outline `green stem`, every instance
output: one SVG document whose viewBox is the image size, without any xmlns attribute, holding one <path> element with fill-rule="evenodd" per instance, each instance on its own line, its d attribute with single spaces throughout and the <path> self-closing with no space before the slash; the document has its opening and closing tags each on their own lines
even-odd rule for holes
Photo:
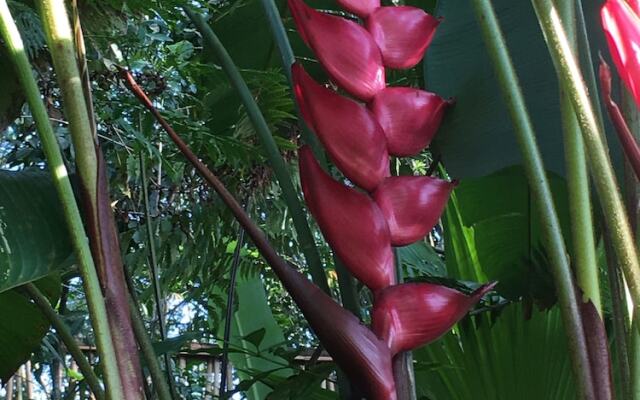
<svg viewBox="0 0 640 400">
<path fill-rule="evenodd" d="M 88 191 L 88 195 L 94 202 L 97 197 L 97 162 L 94 137 L 90 134 L 91 130 L 77 134 L 75 127 L 89 128 L 91 125 L 79 70 L 77 65 L 74 38 L 66 10 L 65 1 L 57 0 L 41 0 L 39 4 L 57 79 L 61 87 L 65 88 L 62 92 L 66 115 L 70 125 L 70 130 L 76 156 L 77 169 L 84 188 Z"/>
<path fill-rule="evenodd" d="M 293 81 L 291 71 L 291 67 L 295 61 L 295 57 L 284 26 L 281 19 L 280 13 L 274 0 L 261 0 L 266 15 L 279 52 L 281 57 L 282 65 L 290 86 L 293 88 Z M 323 167 L 326 167 L 326 158 L 318 139 L 305 122 L 302 116 L 299 108 L 294 98 L 296 113 L 298 117 L 298 124 L 301 130 L 304 142 L 310 145 L 317 159 Z"/>
<path fill-rule="evenodd" d="M 563 238 L 551 191 L 526 105 L 505 41 L 490 0 L 474 0 L 473 2 L 481 30 L 495 68 L 501 90 L 514 125 L 516 137 L 520 147 L 529 184 L 538 207 L 542 224 L 544 245 L 548 253 L 570 352 L 574 376 L 580 399 L 594 399 L 594 393 L 584 332 L 573 284 L 571 271 Z"/>
<path fill-rule="evenodd" d="M 109 328 L 107 313 L 96 269 L 89 246 L 81 217 L 74 195 L 67 171 L 48 117 L 46 109 L 43 103 L 27 57 L 21 37 L 11 15 L 5 0 L 0 0 L 0 30 L 11 55 L 27 98 L 53 179 L 54 184 L 64 211 L 65 220 L 69 230 L 75 255 L 77 259 L 82 277 L 90 315 L 100 357 L 103 366 L 109 399 L 117 400 L 122 399 L 122 385 L 119 376 L 111 334 Z"/>
<path fill-rule="evenodd" d="M 240 96 L 250 119 L 265 151 L 279 183 L 285 200 L 290 210 L 294 225 L 313 280 L 322 290 L 330 295 L 330 291 L 322 264 L 317 248 L 296 190 L 291 180 L 289 172 L 266 122 L 254 98 L 230 56 L 216 35 L 200 15 L 185 7 L 185 12 L 196 26 L 203 36 L 205 42 L 213 51 L 231 82 Z"/>
<path fill-rule="evenodd" d="M 156 308 L 156 312 L 158 316 L 160 339 L 164 341 L 166 338 L 166 325 L 164 313 L 164 304 L 161 289 L 159 274 L 157 257 L 155 245 L 153 225 L 150 211 L 148 191 L 147 187 L 148 183 L 146 173 L 146 168 L 144 160 L 144 154 L 140 153 L 140 164 L 142 191 L 146 224 L 146 229 L 150 255 L 150 276 Z M 165 353 L 163 357 L 165 366 L 166 377 L 171 387 L 171 392 L 175 392 L 173 385 L 173 379 L 170 360 L 168 355 Z"/>
<path fill-rule="evenodd" d="M 159 400 L 172 400 L 171 391 L 164 374 L 161 368 L 156 354 L 137 306 L 131 296 L 128 296 L 129 310 L 131 317 L 133 330 L 137 340 L 144 360 L 151 376 L 157 396 Z"/>
<path fill-rule="evenodd" d="M 50 322 L 67 349 L 76 362 L 84 378 L 97 400 L 103 400 L 105 395 L 100 382 L 94 372 L 90 364 L 75 340 L 69 329 L 53 308 L 46 297 L 40 291 L 33 283 L 26 283 L 23 287 L 41 311 Z"/>
<path fill-rule="evenodd" d="M 566 91 L 561 90 L 561 114 L 562 120 L 569 203 L 571 204 L 569 211 L 570 215 L 573 246 L 573 262 L 576 274 L 577 283 L 582 292 L 584 302 L 591 301 L 601 317 L 603 314 L 602 309 L 593 222 L 588 173 L 584 145 L 577 119 L 570 99 Z M 574 0 L 555 0 L 561 6 L 560 10 L 573 48 L 576 49 L 576 5 Z"/>
<path fill-rule="evenodd" d="M 559 76 L 561 84 L 570 96 L 581 128 L 590 163 L 591 172 L 600 200 L 603 212 L 615 252 L 619 263 L 624 273 L 637 311 L 640 304 L 640 264 L 629 222 L 618 187 L 614 173 L 603 139 L 603 134 L 598 124 L 578 65 L 573 55 L 556 9 L 549 0 L 532 0 L 552 58 Z"/>
</svg>

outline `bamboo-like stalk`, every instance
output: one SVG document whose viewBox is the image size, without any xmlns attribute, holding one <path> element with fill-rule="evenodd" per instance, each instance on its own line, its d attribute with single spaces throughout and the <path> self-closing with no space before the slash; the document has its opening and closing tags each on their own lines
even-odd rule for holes
<svg viewBox="0 0 640 400">
<path fill-rule="evenodd" d="M 568 195 L 571 206 L 569 210 L 570 216 L 573 247 L 573 264 L 576 275 L 577 284 L 582 293 L 582 302 L 591 301 L 602 319 L 603 316 L 594 233 L 589 181 L 584 144 L 572 104 L 565 90 L 561 90 L 561 109 Z M 575 52 L 577 48 L 576 35 L 576 0 L 556 0 L 572 47 Z"/>
<path fill-rule="evenodd" d="M 534 131 L 514 67 L 509 54 L 504 36 L 499 26 L 496 15 L 490 0 L 474 0 L 473 3 L 478 21 L 498 78 L 500 87 L 515 129 L 516 136 L 523 158 L 526 173 L 532 193 L 538 205 L 538 211 L 542 221 L 544 245 L 548 253 L 555 284 L 571 357 L 573 373 L 578 390 L 581 399 L 594 399 L 594 391 L 582 321 L 576 297 L 566 249 L 553 199 Z"/>
<path fill-rule="evenodd" d="M 102 363 L 107 389 L 107 395 L 109 399 L 118 400 L 122 398 L 122 385 L 120 379 L 103 296 L 80 213 L 64 163 L 44 105 L 29 63 L 20 34 L 14 22 L 9 9 L 5 0 L 0 0 L 0 29 L 26 95 L 49 166 L 55 187 L 63 209 L 65 219 L 71 238 L 72 244 L 78 263 L 82 277 L 94 334 Z"/>
<path fill-rule="evenodd" d="M 84 378 L 97 400 L 101 400 L 105 399 L 105 394 L 100 382 L 93 370 L 91 366 L 79 347 L 69 329 L 53 308 L 46 297 L 40 291 L 33 283 L 27 283 L 24 288 L 31 298 L 55 329 L 58 335 L 73 358 L 76 362 Z"/>
<path fill-rule="evenodd" d="M 68 121 L 75 152 L 75 159 L 79 176 L 79 185 L 86 225 L 89 235 L 92 253 L 97 269 L 107 305 L 107 313 L 122 389 L 122 400 L 139 400 L 144 397 L 142 373 L 126 297 L 127 293 L 116 227 L 110 204 L 104 159 L 91 124 L 90 110 L 77 62 L 74 38 L 64 0 L 39 0 L 39 5 L 55 73 L 63 96 L 64 111 Z"/>
<path fill-rule="evenodd" d="M 603 134 L 598 124 L 578 65 L 569 45 L 557 11 L 550 0 L 532 0 L 535 9 L 552 58 L 560 79 L 561 84 L 569 94 L 580 125 L 587 152 L 591 172 L 600 200 L 603 212 L 615 252 L 619 263 L 625 275 L 636 310 L 637 315 L 640 304 L 640 264 L 629 222 L 611 163 L 603 139 Z"/>
<path fill-rule="evenodd" d="M 317 248 L 296 190 L 291 180 L 286 164 L 283 159 L 267 124 L 254 98 L 230 56 L 216 35 L 200 15 L 185 7 L 184 10 L 203 36 L 205 43 L 211 48 L 218 59 L 222 68 L 229 78 L 231 83 L 239 94 L 260 141 L 265 151 L 279 183 L 285 200 L 289 208 L 302 250 L 305 256 L 313 281 L 326 293 L 330 294 L 327 280 Z"/>
</svg>

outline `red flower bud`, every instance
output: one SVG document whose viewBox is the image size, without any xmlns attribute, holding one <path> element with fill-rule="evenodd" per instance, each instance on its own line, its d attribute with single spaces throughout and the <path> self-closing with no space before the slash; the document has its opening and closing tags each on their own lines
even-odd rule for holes
<svg viewBox="0 0 640 400">
<path fill-rule="evenodd" d="M 424 237 L 437 223 L 447 203 L 450 194 L 457 182 L 450 182 L 426 176 L 399 176 L 386 178 L 373 194 L 373 198 L 382 211 L 388 224 L 391 235 L 391 243 L 395 246 L 401 246 L 410 244 Z"/>
<path fill-rule="evenodd" d="M 468 312 L 482 297 L 494 287 L 496 283 L 489 283 L 477 289 L 470 297 L 456 290 L 444 286 L 427 283 L 407 283 L 389 287 L 380 292 L 375 301 L 372 316 L 372 329 L 382 340 L 386 341 L 393 355 L 405 351 L 411 350 L 435 340 L 444 334 Z"/>
<path fill-rule="evenodd" d="M 374 190 L 389 173 L 389 160 L 384 132 L 378 123 L 374 115 L 363 105 L 340 95 L 334 91 L 316 83 L 304 70 L 299 64 L 293 64 L 292 73 L 294 81 L 294 91 L 304 118 L 320 139 L 335 164 L 344 174 L 348 178 L 358 186 L 370 191 Z"/>
<path fill-rule="evenodd" d="M 366 26 L 381 50 L 384 65 L 391 68 L 404 69 L 410 68 L 419 63 L 432 40 L 440 20 L 415 7 L 407 6 L 390 6 L 388 7 L 381 7 L 372 12 L 366 21 Z"/>
<path fill-rule="evenodd" d="M 450 103 L 435 94 L 417 89 L 406 87 L 390 87 L 381 91 L 374 97 L 369 106 L 376 116 L 386 135 L 389 153 L 396 156 L 409 156 L 417 154 L 429 144 L 435 135 L 443 117 L 445 109 Z"/>
<path fill-rule="evenodd" d="M 348 11 L 360 17 L 365 18 L 372 12 L 377 8 L 380 7 L 380 0 L 337 0 L 338 4 L 343 8 Z"/>
<path fill-rule="evenodd" d="M 295 269 L 277 265 L 274 269 L 288 291 L 300 309 L 324 347 L 336 363 L 346 374 L 351 382 L 355 383 L 364 393 L 367 399 L 378 400 L 396 400 L 396 395 L 395 385 L 392 370 L 392 361 L 390 351 L 386 344 L 381 340 L 367 327 L 361 324 L 359 320 L 350 312 L 343 308 Z"/>
<path fill-rule="evenodd" d="M 619 74 L 626 86 L 633 95 L 637 104 L 640 105 L 640 52 L 638 49 L 640 45 L 640 16 L 623 0 L 607 0 L 601 11 L 602 24 L 605 31 L 610 52 Z M 637 1 L 634 5 L 638 6 Z"/>
<path fill-rule="evenodd" d="M 363 100 L 368 100 L 385 87 L 385 73 L 380 50 L 369 33 L 361 26 L 354 22 L 337 16 L 327 15 L 307 6 L 302 0 L 287 0 L 300 36 L 314 52 L 335 83 L 353 95 Z"/>
<path fill-rule="evenodd" d="M 322 170 L 308 147 L 302 147 L 299 152 L 300 177 L 304 196 L 309 207 L 327 241 L 336 254 L 357 279 L 361 281 L 374 292 L 395 283 L 394 261 L 390 241 L 389 229 L 383 215 L 378 207 L 369 196 L 334 180 Z"/>
</svg>

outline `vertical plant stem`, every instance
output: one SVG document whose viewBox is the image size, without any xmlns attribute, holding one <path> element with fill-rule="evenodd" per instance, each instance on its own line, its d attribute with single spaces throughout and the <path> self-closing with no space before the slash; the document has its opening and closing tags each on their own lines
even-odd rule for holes
<svg viewBox="0 0 640 400">
<path fill-rule="evenodd" d="M 612 325 L 613 331 L 617 365 L 618 369 L 620 393 L 619 398 L 626 399 L 632 399 L 631 388 L 630 359 L 630 355 L 628 341 L 630 330 L 628 322 L 625 297 L 623 288 L 624 282 L 617 264 L 614 251 L 611 244 L 610 236 L 606 233 L 606 224 L 603 228 L 603 237 L 607 262 L 607 272 L 611 296 L 612 312 Z"/>
<path fill-rule="evenodd" d="M 550 188 L 531 122 L 520 86 L 505 41 L 490 0 L 474 0 L 473 3 L 481 30 L 495 68 L 501 90 L 514 125 L 516 137 L 523 156 L 525 170 L 542 222 L 544 244 L 548 253 L 555 284 L 571 357 L 574 378 L 580 399 L 594 399 L 594 394 L 584 333 L 563 237 Z"/>
<path fill-rule="evenodd" d="M 54 185 L 63 208 L 65 220 L 70 233 L 73 247 L 81 273 L 93 329 L 104 373 L 108 399 L 116 400 L 122 399 L 122 386 L 119 375 L 105 304 L 97 274 L 80 213 L 74 195 L 67 171 L 48 117 L 46 109 L 43 103 L 27 57 L 21 37 L 11 15 L 5 0 L 0 0 L 0 31 L 14 63 L 29 104 L 52 176 Z"/>
<path fill-rule="evenodd" d="M 24 288 L 31 298 L 55 329 L 58 335 L 77 364 L 86 381 L 97 400 L 103 400 L 105 395 L 100 382 L 94 372 L 91 366 L 79 347 L 69 329 L 53 308 L 46 297 L 40 291 L 33 283 L 27 283 Z"/>
<path fill-rule="evenodd" d="M 601 318 L 603 314 L 601 300 L 595 241 L 594 236 L 592 210 L 590 195 L 589 181 L 584 144 L 574 110 L 570 99 L 566 91 L 561 89 L 561 110 L 568 193 L 570 206 L 571 227 L 573 247 L 573 263 L 575 270 L 578 287 L 582 292 L 582 302 L 592 302 Z M 572 47 L 576 52 L 576 5 L 575 0 L 556 0 Z"/>
<path fill-rule="evenodd" d="M 226 393 L 227 387 L 227 369 L 229 358 L 229 349 L 231 330 L 231 326 L 233 315 L 233 309 L 237 274 L 240 262 L 240 256 L 241 250 L 244 244 L 244 230 L 240 225 L 238 232 L 236 244 L 233 255 L 230 274 L 225 321 L 223 336 L 223 347 L 221 369 L 221 380 L 220 393 L 223 397 Z M 247 213 L 249 210 L 248 202 L 245 207 Z"/>
<path fill-rule="evenodd" d="M 618 261 L 625 275 L 637 311 L 640 304 L 640 264 L 629 222 L 618 187 L 614 173 L 603 139 L 603 134 L 598 124 L 579 68 L 569 45 L 557 12 L 550 0 L 532 0 L 552 58 L 563 86 L 570 96 L 580 124 L 589 160 L 592 175 L 600 200 L 607 226 Z"/>
<path fill-rule="evenodd" d="M 110 203 L 106 165 L 91 123 L 90 110 L 87 106 L 88 100 L 85 93 L 77 63 L 74 40 L 64 0 L 42 0 L 38 2 L 56 75 L 63 97 L 63 104 L 74 146 L 77 169 L 80 177 L 79 184 L 92 251 L 107 305 L 107 314 L 117 363 L 123 390 L 123 400 L 139 400 L 143 398 L 143 381 L 138 351 L 127 302 L 127 295 L 117 230 Z"/>
<path fill-rule="evenodd" d="M 393 359 L 393 368 L 394 378 L 396 385 L 398 400 L 417 400 L 415 381 L 415 376 L 413 366 L 413 356 L 411 350 L 397 354 Z M 396 277 L 398 284 L 404 282 L 404 276 L 401 261 L 399 255 L 398 248 L 393 247 L 394 261 L 396 268 Z M 397 175 L 393 169 L 392 175 Z"/>
<path fill-rule="evenodd" d="M 152 219 L 150 212 L 148 189 L 147 187 L 148 183 L 143 152 L 140 155 L 140 164 L 142 192 L 144 205 L 144 210 L 146 222 L 146 229 L 150 254 L 150 278 L 154 295 L 156 310 L 158 316 L 160 339 L 166 341 L 166 327 L 164 311 L 164 303 L 161 291 L 161 287 L 159 275 L 159 270 L 155 245 L 154 233 Z M 163 356 L 165 367 L 165 371 L 167 379 L 171 388 L 172 393 L 175 393 L 174 385 L 169 355 L 165 353 Z"/>
<path fill-rule="evenodd" d="M 274 0 L 261 0 L 266 15 L 280 55 L 283 68 L 288 80 L 290 87 L 293 88 L 293 83 L 291 71 L 291 67 L 295 61 L 295 57 L 292 49 L 284 26 L 281 19 L 280 13 Z M 311 131 L 303 119 L 298 106 L 294 98 L 295 107 L 298 118 L 298 124 L 301 130 L 302 136 L 305 143 L 311 146 L 315 156 L 322 166 L 326 168 L 326 158 L 318 139 Z M 295 97 L 292 89 L 291 94 Z"/>
<path fill-rule="evenodd" d="M 129 311 L 132 317 L 132 326 L 144 360 L 151 376 L 154 388 L 159 400 L 173 400 L 172 393 L 161 368 L 156 354 L 151 341 L 149 337 L 141 315 L 137 306 L 131 295 L 128 296 Z"/>
<path fill-rule="evenodd" d="M 291 180 L 286 164 L 283 159 L 267 124 L 254 98 L 230 56 L 216 35 L 200 15 L 185 7 L 184 10 L 203 36 L 205 42 L 213 51 L 232 84 L 240 96 L 250 119 L 265 151 L 279 183 L 285 200 L 289 208 L 295 228 L 313 280 L 325 293 L 330 294 L 326 276 L 317 248 L 296 190 Z"/>
</svg>

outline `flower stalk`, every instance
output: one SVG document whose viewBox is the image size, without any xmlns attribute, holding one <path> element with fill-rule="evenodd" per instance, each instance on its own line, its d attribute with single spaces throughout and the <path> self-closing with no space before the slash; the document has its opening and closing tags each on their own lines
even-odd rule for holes
<svg viewBox="0 0 640 400">
<path fill-rule="evenodd" d="M 567 253 L 551 191 L 531 121 L 511 58 L 509 54 L 504 36 L 501 30 L 494 10 L 490 0 L 474 0 L 473 4 L 483 36 L 499 80 L 500 87 L 515 129 L 515 133 L 523 156 L 525 171 L 543 223 L 543 238 L 545 247 L 548 252 L 555 284 L 571 357 L 573 374 L 577 385 L 580 398 L 587 399 L 595 398 L 582 320 L 575 293 L 571 269 L 567 257 Z"/>
</svg>

